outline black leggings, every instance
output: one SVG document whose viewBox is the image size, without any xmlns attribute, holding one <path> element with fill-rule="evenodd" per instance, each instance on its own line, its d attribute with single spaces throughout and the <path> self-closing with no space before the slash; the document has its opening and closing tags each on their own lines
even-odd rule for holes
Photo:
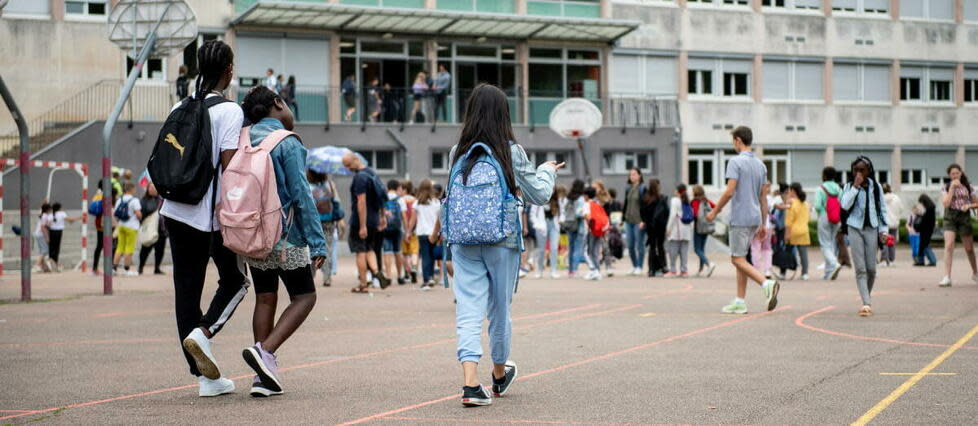
<svg viewBox="0 0 978 426">
<path fill-rule="evenodd" d="M 49 244 L 49 258 L 56 263 L 59 261 L 60 251 L 62 238 L 63 234 L 63 230 L 49 230 L 49 235 L 50 239 Z"/>
<path fill-rule="evenodd" d="M 99 267 L 99 261 L 104 247 L 103 244 L 103 240 L 104 234 L 102 230 L 97 230 L 96 245 L 93 255 L 93 259 L 92 268 L 93 271 L 98 271 Z M 117 245 L 113 240 L 112 249 L 112 256 L 114 256 Z"/>
<path fill-rule="evenodd" d="M 666 268 L 666 258 L 664 246 L 665 240 L 665 232 L 661 233 L 649 230 L 647 233 L 648 259 L 649 271 L 653 273 L 660 271 L 664 271 Z"/>
<path fill-rule="evenodd" d="M 151 251 L 155 251 L 155 261 L 154 272 L 161 272 L 160 267 L 162 263 L 165 251 L 166 243 L 166 237 L 161 234 L 155 244 L 148 246 L 141 246 L 139 257 L 139 266 L 138 270 L 141 274 Z"/>
<path fill-rule="evenodd" d="M 291 299 L 301 295 L 315 292 L 315 284 L 313 280 L 313 272 L 310 264 L 299 268 L 290 270 L 277 269 L 263 270 L 255 268 L 249 268 L 254 284 L 255 294 L 268 293 L 276 293 L 278 290 L 279 278 L 282 281 Z"/>
</svg>

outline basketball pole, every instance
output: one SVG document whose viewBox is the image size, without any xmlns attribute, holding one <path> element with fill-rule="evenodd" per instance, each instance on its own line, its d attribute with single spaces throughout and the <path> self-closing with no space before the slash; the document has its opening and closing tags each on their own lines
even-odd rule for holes
<svg viewBox="0 0 978 426">
<path fill-rule="evenodd" d="M 0 76 L 0 93 L 17 126 L 20 140 L 20 154 L 19 158 L 20 174 L 20 196 L 21 234 L 21 301 L 25 302 L 31 300 L 31 248 L 30 207 L 30 181 L 29 177 L 30 161 L 29 131 L 25 120 L 8 88 Z M 0 203 L 0 215 L 2 215 L 2 203 Z M 0 0 L 0 9 L 5 2 Z"/>
<path fill-rule="evenodd" d="M 589 186 L 591 184 L 592 178 L 587 157 L 584 150 L 584 139 L 579 137 L 577 140 L 577 144 L 581 155 L 582 161 L 584 167 L 586 180 Z"/>
<path fill-rule="evenodd" d="M 134 58 L 134 64 L 121 91 L 117 101 L 103 128 L 102 186 L 104 203 L 102 212 L 103 220 L 103 295 L 109 295 L 113 294 L 112 279 L 113 272 L 112 239 L 113 229 L 112 222 L 114 207 L 114 201 L 112 197 L 111 160 L 111 138 L 114 127 L 149 56 L 153 52 L 157 39 L 157 32 L 172 4 L 171 2 L 159 17 L 152 30 L 147 36 L 137 58 Z"/>
</svg>

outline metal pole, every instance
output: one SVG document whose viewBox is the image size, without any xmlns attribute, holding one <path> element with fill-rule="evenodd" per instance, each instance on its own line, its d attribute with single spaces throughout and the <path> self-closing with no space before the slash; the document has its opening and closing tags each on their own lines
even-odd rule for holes
<svg viewBox="0 0 978 426">
<path fill-rule="evenodd" d="M 113 291 L 112 286 L 113 265 L 112 248 L 112 214 L 114 203 L 112 196 L 111 162 L 111 136 L 116 122 L 135 84 L 148 57 L 153 50 L 157 36 L 156 32 L 166 12 L 164 12 L 153 31 L 147 37 L 146 41 L 134 63 L 115 105 L 103 128 L 103 144 L 102 173 L 103 177 L 102 186 L 104 203 L 103 212 L 103 291 L 104 295 L 111 295 Z"/>
<path fill-rule="evenodd" d="M 29 301 L 31 297 L 31 239 L 30 210 L 30 185 L 29 172 L 30 168 L 29 133 L 26 121 L 22 115 L 12 95 L 0 76 L 0 93 L 18 128 L 20 143 L 19 167 L 20 171 L 20 204 L 21 226 L 21 301 Z"/>
<path fill-rule="evenodd" d="M 591 173 L 589 168 L 589 164 L 587 158 L 587 156 L 584 150 L 583 138 L 577 138 L 577 142 L 580 153 L 581 153 L 582 161 L 584 167 L 586 180 L 589 185 L 591 182 Z"/>
</svg>

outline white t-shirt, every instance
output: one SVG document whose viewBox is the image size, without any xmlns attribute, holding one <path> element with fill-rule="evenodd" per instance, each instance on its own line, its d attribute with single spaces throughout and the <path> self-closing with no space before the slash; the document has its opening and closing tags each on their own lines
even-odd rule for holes
<svg viewBox="0 0 978 426">
<path fill-rule="evenodd" d="M 239 139 L 244 117 L 240 106 L 233 102 L 225 102 L 214 106 L 208 110 L 211 124 L 211 134 L 213 145 L 212 158 L 215 168 L 219 164 L 221 151 L 237 149 Z M 219 230 L 219 225 L 211 205 L 213 186 L 209 185 L 208 191 L 199 203 L 194 205 L 165 200 L 160 211 L 161 215 L 181 222 L 201 231 L 207 232 Z M 209 94 L 207 98 L 219 95 Z M 172 108 L 176 109 L 179 103 Z M 218 183 L 218 192 L 221 187 Z M 211 226 L 207 227 L 210 221 Z"/>
<path fill-rule="evenodd" d="M 45 213 L 41 215 L 41 216 L 35 228 L 34 233 L 37 236 L 43 236 L 43 230 L 42 232 L 43 227 L 50 227 L 51 222 L 53 221 L 53 217 L 51 213 Z"/>
<path fill-rule="evenodd" d="M 65 219 L 68 215 L 63 211 L 59 211 L 54 213 L 49 228 L 51 230 L 64 230 L 65 226 Z"/>
<path fill-rule="evenodd" d="M 434 228 L 437 221 L 441 205 L 440 201 L 435 199 L 431 199 L 428 204 L 416 203 L 414 209 L 417 215 L 417 223 L 415 231 L 415 234 L 421 236 L 430 235 L 434 232 Z"/>
<path fill-rule="evenodd" d="M 140 227 L 140 221 L 135 212 L 141 211 L 141 203 L 137 197 L 129 195 L 123 195 L 116 203 L 113 209 L 113 216 L 120 203 L 125 203 L 128 205 L 129 213 L 129 219 L 125 221 L 120 222 L 119 225 L 131 229 L 138 230 Z"/>
</svg>

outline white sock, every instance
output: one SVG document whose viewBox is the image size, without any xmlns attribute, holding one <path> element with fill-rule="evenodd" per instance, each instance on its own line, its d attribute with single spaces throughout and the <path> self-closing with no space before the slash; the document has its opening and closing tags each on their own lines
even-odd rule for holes
<svg viewBox="0 0 978 426">
<path fill-rule="evenodd" d="M 745 299 L 739 298 L 735 298 L 734 302 L 736 303 L 740 303 L 745 304 Z"/>
</svg>

